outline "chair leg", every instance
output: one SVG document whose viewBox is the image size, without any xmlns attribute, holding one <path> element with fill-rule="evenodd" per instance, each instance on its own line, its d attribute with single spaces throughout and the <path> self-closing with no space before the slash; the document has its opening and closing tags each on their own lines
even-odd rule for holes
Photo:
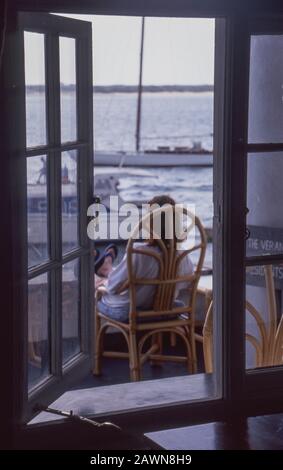
<svg viewBox="0 0 283 470">
<path fill-rule="evenodd" d="M 188 339 L 190 346 L 191 354 L 191 358 L 189 359 L 188 357 L 188 369 L 189 373 L 197 373 L 197 362 L 196 343 L 195 334 L 194 330 L 190 327 L 186 326 L 183 327 L 183 332 L 187 339 Z"/>
<path fill-rule="evenodd" d="M 152 338 L 151 345 L 157 344 L 158 346 L 158 348 L 157 353 L 161 355 L 162 355 L 163 351 L 163 336 L 161 332 L 155 333 L 157 334 L 152 335 Z M 162 365 L 162 361 L 153 359 L 151 359 L 150 364 L 150 365 L 155 366 L 160 366 Z"/>
<path fill-rule="evenodd" d="M 93 374 L 96 375 L 101 375 L 101 366 L 102 346 L 102 342 L 103 338 L 101 336 L 101 319 L 97 313 L 95 313 L 95 350 L 94 363 Z"/>
<path fill-rule="evenodd" d="M 190 336 L 190 340 L 192 356 L 192 373 L 197 373 L 197 361 L 196 344 L 195 335 L 194 331 L 191 331 Z"/>
<path fill-rule="evenodd" d="M 132 333 L 130 333 L 129 338 L 129 346 L 130 344 L 129 353 L 129 358 L 130 372 L 131 380 L 134 381 L 139 381 L 141 378 L 140 364 L 138 356 L 138 352 L 136 334 Z"/>
</svg>

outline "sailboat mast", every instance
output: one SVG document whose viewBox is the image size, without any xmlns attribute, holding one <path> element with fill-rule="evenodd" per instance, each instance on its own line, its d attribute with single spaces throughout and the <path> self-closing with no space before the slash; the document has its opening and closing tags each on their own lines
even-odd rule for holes
<svg viewBox="0 0 283 470">
<path fill-rule="evenodd" d="M 146 18 L 142 17 L 141 32 L 141 38 L 140 59 L 139 75 L 138 94 L 137 110 L 136 131 L 136 151 L 139 152 L 140 150 L 140 131 L 141 121 L 142 99 L 142 86 L 143 64 L 143 59 L 144 39 L 145 19 Z"/>
</svg>

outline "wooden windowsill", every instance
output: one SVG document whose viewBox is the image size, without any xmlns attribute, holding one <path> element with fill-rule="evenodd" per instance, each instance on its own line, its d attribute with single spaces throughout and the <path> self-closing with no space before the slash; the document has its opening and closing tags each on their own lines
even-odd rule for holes
<svg viewBox="0 0 283 470">
<path fill-rule="evenodd" d="M 74 413 L 86 416 L 97 417 L 138 410 L 147 409 L 169 405 L 207 400 L 216 398 L 216 389 L 212 374 L 196 374 L 194 375 L 182 376 L 136 382 L 69 391 L 60 396 L 57 400 L 50 405 L 51 408 L 67 411 L 73 410 Z M 45 412 L 41 412 L 27 424 L 31 425 L 62 419 L 62 417 Z"/>
</svg>

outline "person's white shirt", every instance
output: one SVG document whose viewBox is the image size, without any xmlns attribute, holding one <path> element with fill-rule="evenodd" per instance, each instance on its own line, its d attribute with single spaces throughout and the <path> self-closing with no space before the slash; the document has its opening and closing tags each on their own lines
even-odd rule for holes
<svg viewBox="0 0 283 470">
<path fill-rule="evenodd" d="M 129 305 L 129 293 L 128 288 L 120 294 L 116 293 L 118 288 L 128 279 L 127 258 L 126 253 L 122 260 L 116 268 L 109 275 L 107 287 L 107 292 L 103 297 L 103 302 L 107 305 L 113 307 L 119 307 Z M 132 263 L 137 278 L 158 278 L 159 265 L 158 261 L 152 256 L 148 256 L 141 253 L 133 253 L 132 258 Z M 136 285 L 136 304 L 137 308 L 148 309 L 152 309 L 156 287 L 153 285 Z M 193 274 L 194 268 L 190 258 L 188 254 L 181 260 L 177 273 L 179 277 Z M 141 248 L 155 252 L 160 252 L 158 246 L 154 245 L 150 245 L 140 242 L 136 242 L 133 248 Z M 175 300 L 178 295 L 179 291 L 186 288 L 188 285 L 188 281 L 181 281 L 176 284 L 175 293 Z"/>
</svg>

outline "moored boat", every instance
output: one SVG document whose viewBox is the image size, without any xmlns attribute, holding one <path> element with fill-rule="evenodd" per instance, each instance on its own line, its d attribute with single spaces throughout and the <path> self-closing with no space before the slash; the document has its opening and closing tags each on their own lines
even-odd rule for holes
<svg viewBox="0 0 283 470">
<path fill-rule="evenodd" d="M 94 152 L 94 166 L 112 166 L 125 167 L 130 166 L 143 167 L 192 166 L 200 167 L 203 166 L 213 166 L 213 153 L 202 149 L 203 150 L 198 152 L 187 150 L 189 151 L 182 151 L 150 150 L 143 152 L 125 152 L 119 151 L 115 152 L 99 151 Z"/>
</svg>

